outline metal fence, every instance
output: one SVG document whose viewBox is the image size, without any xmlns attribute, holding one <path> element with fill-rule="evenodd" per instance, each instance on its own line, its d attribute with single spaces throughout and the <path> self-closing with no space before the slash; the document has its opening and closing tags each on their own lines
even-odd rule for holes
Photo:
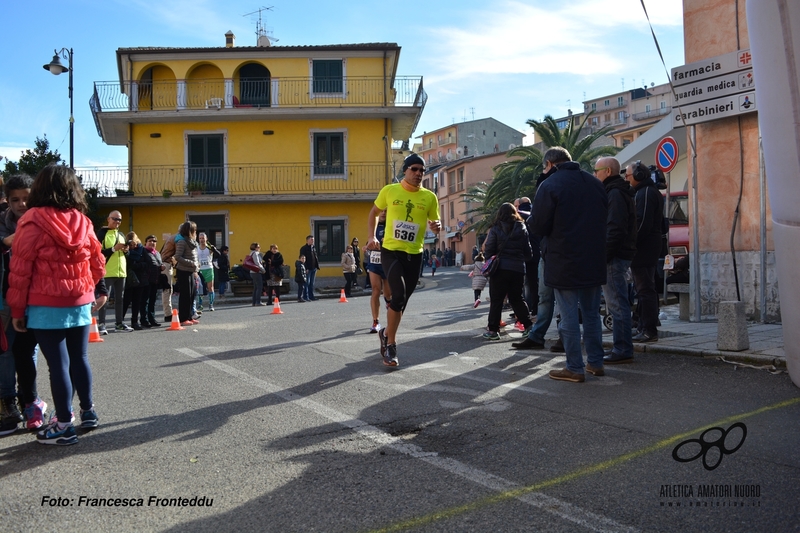
<svg viewBox="0 0 800 533">
<path fill-rule="evenodd" d="M 394 106 L 423 107 L 427 97 L 422 86 L 422 77 L 396 77 L 393 83 L 381 77 L 344 77 L 336 84 L 320 84 L 311 77 L 293 78 L 235 79 L 200 79 L 136 82 L 100 81 L 94 83 L 94 94 L 92 98 L 92 110 L 96 112 L 201 109 L 228 109 L 258 107 L 309 107 Z M 336 92 L 318 92 L 334 87 Z"/>
<path fill-rule="evenodd" d="M 75 169 L 85 189 L 97 189 L 99 197 L 126 196 L 163 196 L 167 190 L 170 195 L 200 194 L 209 195 L 261 195 L 304 194 L 367 193 L 379 191 L 391 178 L 391 168 L 383 163 L 369 164 L 347 164 L 336 169 L 340 174 L 333 174 L 327 169 L 316 169 L 309 163 L 260 165 L 246 164 L 209 168 L 200 168 L 187 166 L 134 166 L 131 172 L 125 167 L 100 167 Z"/>
</svg>

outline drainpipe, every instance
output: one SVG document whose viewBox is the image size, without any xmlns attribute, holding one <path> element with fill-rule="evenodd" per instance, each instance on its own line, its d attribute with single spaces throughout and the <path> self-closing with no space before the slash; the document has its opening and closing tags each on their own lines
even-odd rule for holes
<svg viewBox="0 0 800 533">
<path fill-rule="evenodd" d="M 766 319 L 765 314 L 766 310 L 767 286 L 767 269 L 766 265 L 767 255 L 767 238 L 766 215 L 766 201 L 767 195 L 763 148 L 759 124 L 759 171 L 760 193 L 760 254 L 761 258 L 760 265 L 760 275 L 761 281 L 759 289 L 759 303 L 760 307 L 761 323 L 766 323 Z"/>
</svg>

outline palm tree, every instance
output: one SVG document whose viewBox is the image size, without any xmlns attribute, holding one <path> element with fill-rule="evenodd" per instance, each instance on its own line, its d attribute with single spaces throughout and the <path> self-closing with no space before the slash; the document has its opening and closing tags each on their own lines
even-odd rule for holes
<svg viewBox="0 0 800 533">
<path fill-rule="evenodd" d="M 560 129 L 552 116 L 546 115 L 542 121 L 531 119 L 525 122 L 537 133 L 545 147 L 560 146 L 568 150 L 572 157 L 573 161 L 578 162 L 585 171 L 591 172 L 593 162 L 600 157 L 614 155 L 622 149 L 615 146 L 601 146 L 593 148 L 591 146 L 594 142 L 601 138 L 614 129 L 612 126 L 606 126 L 581 138 L 581 135 L 589 118 L 594 112 L 588 112 L 577 127 L 574 120 L 569 120 L 566 128 Z"/>
</svg>

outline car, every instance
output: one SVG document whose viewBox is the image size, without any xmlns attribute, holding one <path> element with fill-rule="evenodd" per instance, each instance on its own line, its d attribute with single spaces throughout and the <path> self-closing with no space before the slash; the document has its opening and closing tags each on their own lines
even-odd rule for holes
<svg viewBox="0 0 800 533">
<path fill-rule="evenodd" d="M 687 256 L 689 252 L 688 191 L 672 191 L 670 197 L 668 214 L 669 224 L 669 254 L 676 259 Z"/>
</svg>

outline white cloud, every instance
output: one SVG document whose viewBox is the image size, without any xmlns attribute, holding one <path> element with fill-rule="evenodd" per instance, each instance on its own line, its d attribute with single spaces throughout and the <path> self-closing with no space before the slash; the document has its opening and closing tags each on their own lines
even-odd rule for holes
<svg viewBox="0 0 800 533">
<path fill-rule="evenodd" d="M 649 38 L 650 32 L 639 0 L 577 0 L 565 2 L 527 3 L 517 0 L 505 0 L 492 6 L 492 11 L 477 10 L 469 15 L 467 21 L 456 27 L 439 27 L 428 32 L 432 41 L 427 47 L 437 52 L 430 54 L 433 74 L 426 77 L 429 83 L 487 74 L 545 74 L 571 73 L 585 75 L 620 72 L 626 64 L 625 57 L 636 53 L 636 39 Z M 674 27 L 682 25 L 682 12 L 680 0 L 649 0 L 646 4 L 654 26 Z"/>
</svg>

